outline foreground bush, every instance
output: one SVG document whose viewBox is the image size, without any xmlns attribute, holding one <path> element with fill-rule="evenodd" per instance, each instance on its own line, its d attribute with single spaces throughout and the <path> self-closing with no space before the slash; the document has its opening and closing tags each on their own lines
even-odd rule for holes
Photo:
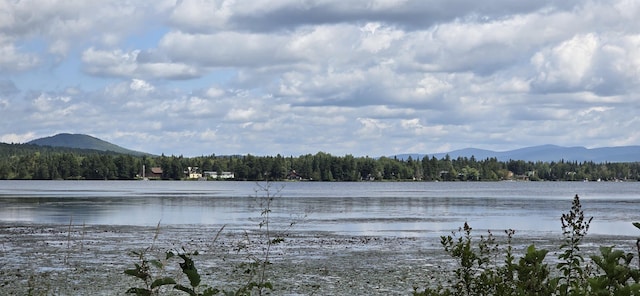
<svg viewBox="0 0 640 296">
<path fill-rule="evenodd" d="M 588 264 L 581 253 L 580 244 L 587 233 L 592 218 L 586 219 L 582 210 L 579 198 L 577 194 L 573 200 L 571 210 L 561 217 L 563 240 L 557 262 L 552 268 L 545 261 L 548 249 L 537 249 L 532 243 L 517 261 L 512 252 L 511 239 L 515 231 L 507 230 L 507 245 L 503 249 L 497 244 L 491 232 L 486 236 L 481 236 L 475 245 L 471 233 L 472 229 L 467 223 L 451 236 L 441 236 L 441 243 L 444 249 L 457 263 L 452 275 L 443 283 L 438 283 L 421 291 L 414 287 L 414 296 L 459 295 L 558 295 L 562 296 L 575 295 L 640 295 L 640 270 L 632 265 L 634 254 L 614 249 L 614 246 L 600 247 L 600 254 L 591 256 L 591 261 L 595 266 Z M 504 259 L 500 262 L 496 262 L 499 254 L 504 252 Z M 640 240 L 638 240 L 638 253 L 640 258 Z M 640 228 L 640 223 L 633 223 L 636 227 Z"/>
</svg>

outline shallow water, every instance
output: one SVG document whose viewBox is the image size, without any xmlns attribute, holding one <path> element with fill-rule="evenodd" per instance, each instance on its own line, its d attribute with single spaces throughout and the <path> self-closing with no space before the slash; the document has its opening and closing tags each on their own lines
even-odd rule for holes
<svg viewBox="0 0 640 296">
<path fill-rule="evenodd" d="M 629 222 L 640 221 L 640 182 L 387 182 L 329 183 L 325 182 L 269 182 L 269 194 L 276 197 L 271 206 L 271 221 L 283 225 L 296 221 L 296 231 L 326 231 L 343 234 L 403 237 L 418 237 L 442 235 L 458 228 L 467 220 L 474 229 L 488 229 L 499 231 L 510 228 L 527 233 L 560 233 L 560 215 L 569 210 L 574 194 L 580 195 L 585 215 L 594 217 L 590 230 L 590 234 L 626 235 L 638 232 Z M 232 228 L 253 227 L 260 218 L 261 206 L 257 197 L 263 197 L 268 193 L 260 187 L 268 184 L 249 182 L 126 181 L 0 181 L 0 222 L 47 224 L 126 225 L 141 226 L 162 225 L 226 226 Z"/>
</svg>

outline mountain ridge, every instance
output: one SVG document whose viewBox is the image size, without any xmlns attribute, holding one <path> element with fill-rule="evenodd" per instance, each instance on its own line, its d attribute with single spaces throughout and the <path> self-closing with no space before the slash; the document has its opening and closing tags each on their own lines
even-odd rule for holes
<svg viewBox="0 0 640 296">
<path fill-rule="evenodd" d="M 392 156 L 401 159 L 406 159 L 410 156 L 414 159 L 421 159 L 425 156 L 434 157 L 438 159 L 444 158 L 447 154 L 452 160 L 461 157 L 465 157 L 469 158 L 472 156 L 479 160 L 494 157 L 499 161 L 519 160 L 536 162 L 537 161 L 547 162 L 568 161 L 576 161 L 580 162 L 591 161 L 598 163 L 611 162 L 640 162 L 640 146 L 623 146 L 609 147 L 587 148 L 579 146 L 567 147 L 547 144 L 542 145 L 526 147 L 505 151 L 496 151 L 473 148 L 466 148 L 443 153 L 423 154 L 400 154 Z"/>
<path fill-rule="evenodd" d="M 143 152 L 128 149 L 89 135 L 83 134 L 60 133 L 53 136 L 38 138 L 25 143 L 28 144 L 41 146 L 62 147 L 68 148 L 87 149 L 119 153 L 139 156 L 146 155 L 150 155 L 150 154 Z"/>
<path fill-rule="evenodd" d="M 549 144 L 526 147 L 505 151 L 495 151 L 470 147 L 441 153 L 412 153 L 398 154 L 390 156 L 400 159 L 406 159 L 410 156 L 414 159 L 421 159 L 425 156 L 441 159 L 448 155 L 452 160 L 461 157 L 473 158 L 480 160 L 491 158 L 495 158 L 499 161 L 519 160 L 536 162 L 540 161 L 544 162 L 575 161 L 581 162 L 590 161 L 598 163 L 613 162 L 640 162 L 640 146 L 624 146 L 589 148 L 579 146 L 567 147 Z M 33 145 L 85 149 L 96 150 L 141 156 L 151 154 L 125 148 L 86 134 L 59 133 L 53 136 L 39 138 L 25 143 Z"/>
</svg>

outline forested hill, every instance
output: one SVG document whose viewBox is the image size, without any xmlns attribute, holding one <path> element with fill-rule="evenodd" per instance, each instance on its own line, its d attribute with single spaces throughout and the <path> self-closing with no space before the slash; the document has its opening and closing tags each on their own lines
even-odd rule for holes
<svg viewBox="0 0 640 296">
<path fill-rule="evenodd" d="M 118 155 L 123 154 L 112 151 L 106 151 L 91 149 L 74 148 L 66 147 L 43 146 L 32 144 L 9 144 L 0 142 L 0 160 L 19 157 L 27 155 L 32 155 L 37 154 L 41 155 L 60 154 L 68 153 L 80 156 L 92 154 L 107 155 Z M 131 156 L 137 156 L 136 154 Z"/>
<path fill-rule="evenodd" d="M 140 156 L 149 154 L 141 152 L 130 150 L 108 142 L 85 134 L 74 134 L 62 133 L 50 137 L 46 137 L 33 140 L 27 143 L 28 144 L 43 146 L 61 147 L 96 150 L 101 151 L 109 151 L 117 153 L 135 155 Z"/>
<path fill-rule="evenodd" d="M 433 156 L 413 159 L 355 157 L 350 155 L 336 156 L 321 152 L 294 157 L 272 156 L 204 156 L 187 158 L 182 156 L 139 156 L 94 150 L 21 144 L 0 144 L 0 179 L 109 179 L 130 180 L 140 178 L 145 167 L 145 176 L 161 179 L 173 179 L 199 178 L 185 172 L 194 170 L 203 177 L 206 172 L 231 172 L 236 180 L 263 181 L 268 180 L 351 181 L 409 181 L 474 181 L 529 180 L 579 181 L 586 180 L 640 180 L 640 162 L 622 163 L 566 162 L 528 162 L 520 160 L 499 161 L 495 158 L 480 159 L 463 157 L 438 159 Z"/>
</svg>

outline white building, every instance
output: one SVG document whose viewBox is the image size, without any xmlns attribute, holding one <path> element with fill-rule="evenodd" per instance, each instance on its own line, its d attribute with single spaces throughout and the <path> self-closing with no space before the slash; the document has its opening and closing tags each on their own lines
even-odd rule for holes
<svg viewBox="0 0 640 296">
<path fill-rule="evenodd" d="M 204 174 L 207 178 L 218 179 L 234 179 L 235 177 L 234 173 L 232 172 L 221 172 L 220 175 L 215 171 L 205 171 Z"/>
<path fill-rule="evenodd" d="M 188 167 L 186 172 L 185 173 L 189 179 L 198 179 L 202 178 L 202 174 L 198 172 L 198 167 Z"/>
</svg>

